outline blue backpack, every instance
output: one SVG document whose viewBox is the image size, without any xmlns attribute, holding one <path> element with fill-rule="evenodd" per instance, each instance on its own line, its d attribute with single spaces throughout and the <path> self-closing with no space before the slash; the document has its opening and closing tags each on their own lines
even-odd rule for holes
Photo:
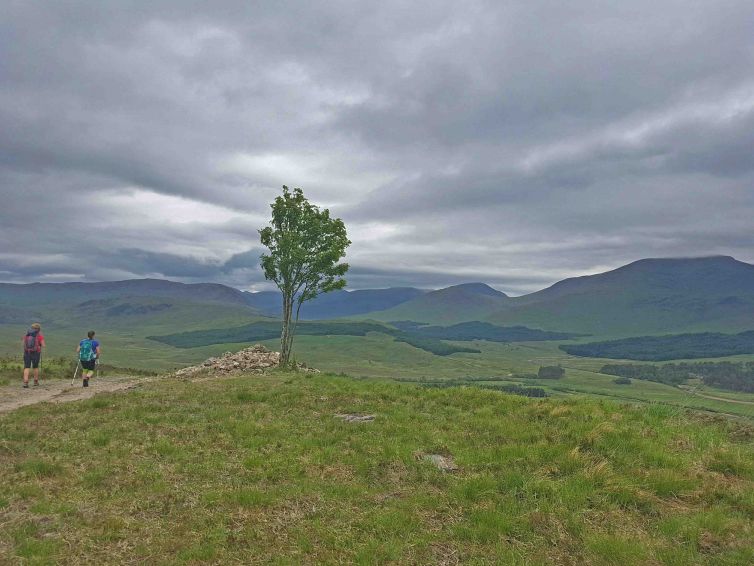
<svg viewBox="0 0 754 566">
<path fill-rule="evenodd" d="M 84 339 L 80 344 L 79 359 L 82 361 L 90 361 L 96 358 L 96 353 L 94 350 L 92 340 L 88 339 Z"/>
</svg>

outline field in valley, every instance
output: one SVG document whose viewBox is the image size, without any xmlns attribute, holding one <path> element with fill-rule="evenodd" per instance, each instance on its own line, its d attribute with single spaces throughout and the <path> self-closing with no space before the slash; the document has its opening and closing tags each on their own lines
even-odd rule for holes
<svg viewBox="0 0 754 566">
<path fill-rule="evenodd" d="M 293 355 L 299 360 L 325 371 L 347 374 L 356 377 L 389 379 L 422 383 L 454 382 L 489 386 L 515 384 L 542 388 L 551 396 L 584 395 L 636 402 L 662 402 L 678 407 L 694 408 L 754 418 L 754 395 L 696 386 L 681 388 L 648 381 L 635 380 L 629 385 L 614 384 L 615 377 L 598 372 L 609 360 L 571 356 L 558 348 L 562 341 L 502 343 L 481 340 L 451 343 L 479 350 L 480 353 L 457 353 L 443 357 L 415 347 L 382 333 L 371 332 L 364 336 L 297 336 Z M 169 320 L 143 328 L 121 328 L 99 336 L 103 343 L 103 362 L 113 366 L 157 372 L 162 372 L 199 362 L 209 357 L 247 347 L 248 343 L 215 344 L 190 348 L 179 348 L 147 339 L 147 335 L 161 335 L 177 330 L 191 330 L 202 327 L 201 323 Z M 51 355 L 61 355 L 70 347 L 69 358 L 75 360 L 73 350 L 81 337 L 72 329 L 46 329 Z M 558 380 L 541 380 L 531 378 L 542 365 L 561 365 L 566 371 L 565 378 Z M 18 330 L 0 326 L 0 340 L 7 344 L 19 341 Z M 753 355 L 719 358 L 714 360 L 752 361 Z M 272 350 L 280 346 L 276 339 L 259 341 Z"/>
</svg>

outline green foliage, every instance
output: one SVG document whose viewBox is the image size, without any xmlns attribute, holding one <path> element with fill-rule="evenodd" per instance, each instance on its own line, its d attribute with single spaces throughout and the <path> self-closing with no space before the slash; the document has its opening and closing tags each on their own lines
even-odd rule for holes
<svg viewBox="0 0 754 566">
<path fill-rule="evenodd" d="M 653 361 L 661 361 L 679 359 L 710 358 L 754 353 L 754 331 L 748 331 L 737 334 L 709 333 L 701 333 L 658 336 L 643 336 L 600 342 L 593 342 L 582 344 L 568 344 L 560 345 L 560 349 L 575 356 Z"/>
<path fill-rule="evenodd" d="M 287 186 L 283 186 L 283 195 L 276 198 L 271 206 L 272 212 L 271 225 L 259 231 L 261 243 L 270 249 L 270 253 L 261 255 L 261 263 L 266 278 L 275 282 L 283 292 L 290 291 L 298 303 L 314 298 L 319 294 L 343 288 L 346 282 L 342 278 L 348 269 L 348 264 L 339 263 L 351 241 L 347 238 L 345 226 L 342 220 L 330 217 L 329 210 L 321 210 L 306 199 L 301 188 L 294 188 L 292 194 Z"/>
<path fill-rule="evenodd" d="M 445 356 L 457 353 L 474 353 L 478 354 L 482 352 L 475 348 L 468 347 L 451 344 L 433 338 L 414 335 L 413 334 L 397 332 L 393 335 L 397 341 L 404 342 L 412 346 L 429 352 L 439 356 Z"/>
<path fill-rule="evenodd" d="M 485 389 L 491 389 L 526 397 L 539 398 L 547 397 L 547 394 L 543 388 L 535 387 L 526 387 L 516 384 L 494 385 L 487 384 L 478 386 Z"/>
<path fill-rule="evenodd" d="M 632 382 L 630 378 L 626 377 L 618 377 L 612 382 L 618 385 L 630 385 Z"/>
<path fill-rule="evenodd" d="M 540 379 L 562 379 L 565 375 L 565 369 L 558 365 L 559 366 L 543 366 L 539 367 L 537 377 Z"/>
<path fill-rule="evenodd" d="M 55 357 L 45 358 L 43 354 L 42 365 L 42 375 L 44 379 L 70 378 L 76 365 L 76 361 L 71 357 Z M 23 360 L 20 355 L 16 357 L 9 356 L 0 358 L 0 382 L 5 381 L 10 382 L 15 379 L 19 378 L 23 369 Z"/>
<path fill-rule="evenodd" d="M 690 379 L 699 377 L 706 386 L 745 392 L 754 393 L 754 362 L 743 363 L 723 362 L 706 362 L 702 363 L 689 363 L 654 365 L 648 364 L 615 364 L 602 366 L 601 373 L 657 382 L 675 386 L 684 384 Z"/>
<path fill-rule="evenodd" d="M 345 226 L 342 220 L 330 217 L 329 209 L 321 210 L 306 199 L 301 188 L 294 188 L 291 193 L 287 186 L 283 186 L 283 195 L 276 198 L 272 205 L 272 218 L 269 226 L 259 231 L 261 243 L 269 249 L 269 254 L 261 254 L 261 265 L 266 279 L 273 281 L 281 291 L 283 302 L 283 326 L 281 338 L 281 365 L 288 364 L 300 310 L 301 304 L 322 294 L 345 287 L 346 282 L 343 278 L 348 269 L 348 264 L 340 262 L 351 242 L 347 237 Z M 296 307 L 294 319 L 293 314 L 294 302 Z"/>
</svg>

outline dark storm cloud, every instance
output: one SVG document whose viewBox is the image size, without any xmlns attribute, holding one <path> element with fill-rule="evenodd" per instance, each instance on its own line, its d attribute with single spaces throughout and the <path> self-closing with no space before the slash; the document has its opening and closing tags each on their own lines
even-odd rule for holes
<svg viewBox="0 0 754 566">
<path fill-rule="evenodd" d="M 122 249 L 116 251 L 112 263 L 113 267 L 120 268 L 136 273 L 159 273 L 168 277 L 189 278 L 198 278 L 209 277 L 217 274 L 219 270 L 217 264 L 174 254 L 164 253 L 158 253 L 137 249 Z"/>
<path fill-rule="evenodd" d="M 264 249 L 258 248 L 235 254 L 222 265 L 223 271 L 228 272 L 239 269 L 254 269 L 258 267 L 260 262 L 260 257 Z"/>
<path fill-rule="evenodd" d="M 426 287 L 482 280 L 510 293 L 534 290 L 563 277 L 610 268 L 641 257 L 725 253 L 750 262 L 754 211 L 754 9 L 749 1 L 557 2 L 286 2 L 268 3 L 175 1 L 155 2 L 6 2 L 0 25 L 0 277 L 9 281 L 168 277 L 188 281 L 211 280 L 254 289 L 265 284 L 258 267 L 258 234 L 280 185 L 302 186 L 311 198 L 345 219 L 352 240 L 350 284 L 356 287 L 407 285 Z"/>
</svg>

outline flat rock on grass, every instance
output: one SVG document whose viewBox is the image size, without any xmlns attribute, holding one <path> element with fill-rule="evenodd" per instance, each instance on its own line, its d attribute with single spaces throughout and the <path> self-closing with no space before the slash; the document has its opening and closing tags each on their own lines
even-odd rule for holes
<svg viewBox="0 0 754 566">
<path fill-rule="evenodd" d="M 450 473 L 458 471 L 458 467 L 453 460 L 452 456 L 448 455 L 434 454 L 429 454 L 421 452 L 416 452 L 415 457 L 419 460 L 426 461 L 431 463 L 441 471 Z"/>
<path fill-rule="evenodd" d="M 375 415 L 347 414 L 336 414 L 335 417 L 343 419 L 345 422 L 354 423 L 367 422 L 371 422 L 375 420 Z"/>
</svg>

